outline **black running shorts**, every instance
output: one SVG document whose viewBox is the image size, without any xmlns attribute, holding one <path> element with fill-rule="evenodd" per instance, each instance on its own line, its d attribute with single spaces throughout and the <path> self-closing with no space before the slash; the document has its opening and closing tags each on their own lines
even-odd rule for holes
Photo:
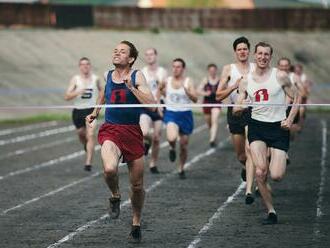
<svg viewBox="0 0 330 248">
<path fill-rule="evenodd" d="M 248 125 L 248 140 L 250 144 L 254 141 L 261 141 L 265 142 L 268 147 L 270 147 L 285 151 L 286 153 L 289 149 L 290 137 L 289 131 L 281 128 L 281 122 L 273 122 L 275 123 L 264 122 L 258 121 L 251 118 Z"/>
<path fill-rule="evenodd" d="M 251 117 L 251 109 L 249 108 L 245 109 L 240 116 L 237 116 L 233 115 L 233 107 L 228 107 L 227 114 L 227 121 L 229 128 L 231 134 L 234 134 L 245 135 L 245 128 L 248 124 L 248 122 Z"/>
<path fill-rule="evenodd" d="M 72 117 L 73 123 L 77 129 L 81 128 L 86 126 L 85 121 L 86 116 L 92 113 L 94 109 L 93 108 L 89 108 L 87 109 L 73 109 L 72 113 Z"/>
</svg>

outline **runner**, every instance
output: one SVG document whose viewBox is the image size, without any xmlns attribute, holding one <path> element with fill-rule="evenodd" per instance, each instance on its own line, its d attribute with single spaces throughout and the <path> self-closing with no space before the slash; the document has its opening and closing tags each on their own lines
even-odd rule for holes
<svg viewBox="0 0 330 248">
<path fill-rule="evenodd" d="M 158 108 L 155 112 L 153 112 L 145 108 L 140 117 L 140 124 L 143 134 L 144 139 L 145 155 L 147 155 L 151 145 L 151 158 L 149 164 L 150 172 L 155 174 L 159 173 L 156 163 L 158 158 L 162 124 L 162 109 Z M 159 82 L 163 81 L 167 78 L 167 74 L 166 70 L 162 67 L 158 65 L 157 61 L 157 57 L 158 51 L 154 48 L 148 48 L 145 53 L 145 57 L 147 65 L 142 70 L 143 73 L 151 89 L 153 95 L 159 104 L 161 102 L 160 97 L 158 93 L 158 88 Z M 153 128 L 153 133 L 151 132 Z"/>
<path fill-rule="evenodd" d="M 131 184 L 131 195 L 130 195 L 133 213 L 132 228 L 130 235 L 130 240 L 137 242 L 141 242 L 141 214 L 144 201 L 145 193 L 143 185 L 144 165 L 143 154 L 144 156 L 143 137 L 139 123 L 139 119 L 141 108 L 107 108 L 105 112 L 105 123 L 101 126 L 98 136 L 98 140 L 101 146 L 101 155 L 103 162 L 105 180 L 111 192 L 110 203 L 110 217 L 114 219 L 118 218 L 120 213 L 120 205 L 121 195 L 119 190 L 118 177 L 118 165 L 121 158 L 128 164 L 130 184 Z M 146 104 L 154 104 L 156 103 L 141 71 L 132 69 L 134 63 L 138 56 L 138 52 L 135 46 L 131 43 L 127 41 L 121 41 L 114 50 L 112 59 L 115 69 L 108 71 L 105 75 L 106 83 L 105 92 L 98 99 L 97 104 L 137 104 L 141 103 Z M 85 118 L 90 124 L 98 115 L 101 108 L 95 108 L 92 114 Z"/>
<path fill-rule="evenodd" d="M 79 60 L 79 68 L 80 74 L 73 76 L 67 89 L 65 94 L 64 99 L 68 101 L 70 100 L 74 100 L 75 109 L 73 109 L 72 116 L 73 124 L 75 125 L 78 136 L 80 141 L 83 145 L 86 152 L 85 164 L 84 169 L 87 171 L 91 171 L 92 167 L 92 162 L 95 144 L 94 132 L 96 127 L 96 125 L 91 126 L 86 124 L 85 117 L 94 111 L 92 107 L 95 103 L 98 96 L 103 90 L 99 79 L 96 75 L 92 73 L 91 68 L 91 64 L 89 58 L 84 57 Z"/>
<path fill-rule="evenodd" d="M 185 179 L 186 177 L 184 169 L 185 162 L 186 162 L 188 153 L 187 148 L 188 148 L 189 136 L 193 130 L 193 115 L 190 107 L 178 107 L 172 106 L 177 104 L 189 104 L 198 100 L 197 93 L 194 87 L 192 80 L 184 75 L 186 65 L 184 59 L 178 58 L 173 60 L 172 65 L 172 76 L 167 79 L 166 81 L 161 83 L 160 88 L 161 94 L 167 98 L 165 98 L 166 104 L 173 105 L 168 107 L 167 105 L 164 116 L 164 121 L 166 124 L 167 139 L 170 145 L 169 156 L 170 161 L 173 162 L 176 160 L 176 142 L 179 137 L 180 147 L 179 176 L 180 179 Z"/>
<path fill-rule="evenodd" d="M 286 154 L 289 148 L 289 133 L 294 117 L 298 111 L 298 107 L 292 107 L 289 116 L 286 117 L 286 106 L 267 106 L 261 105 L 252 107 L 252 115 L 248 127 L 248 137 L 253 163 L 256 167 L 256 178 L 260 193 L 267 208 L 268 212 L 267 218 L 263 222 L 263 224 L 276 224 L 278 220 L 276 212 L 273 205 L 271 193 L 267 186 L 267 175 L 269 174 L 272 179 L 279 182 L 285 174 L 286 168 Z M 295 93 L 292 87 L 289 77 L 287 73 L 270 67 L 273 50 L 269 44 L 260 41 L 255 47 L 255 53 L 256 67 L 255 71 L 248 74 L 240 84 L 239 90 L 240 94 L 237 100 L 237 104 L 244 104 L 247 95 L 253 104 L 286 104 L 286 95 L 292 98 Z M 242 107 L 235 107 L 233 112 L 243 111 Z M 268 149 L 270 149 L 271 156 L 269 162 L 267 158 Z M 294 101 L 295 103 L 297 98 L 295 95 Z"/>
<path fill-rule="evenodd" d="M 248 120 L 250 117 L 250 109 L 246 108 L 239 116 L 232 115 L 233 108 L 228 106 L 227 116 L 227 120 L 237 158 L 242 164 L 241 176 L 243 181 L 246 181 L 247 185 L 246 184 L 245 203 L 250 204 L 254 203 L 254 198 L 252 192 L 254 173 L 255 170 L 252 162 L 247 139 L 247 128 Z M 230 103 L 235 104 L 238 94 L 238 86 L 244 75 L 245 75 L 254 70 L 255 65 L 253 63 L 249 63 L 250 44 L 247 38 L 243 37 L 239 37 L 234 41 L 233 46 L 236 62 L 232 64 L 225 65 L 222 71 L 220 83 L 217 92 L 217 99 L 222 101 L 229 96 Z"/>
<path fill-rule="evenodd" d="M 217 66 L 214 64 L 209 64 L 207 68 L 208 72 L 208 77 L 204 78 L 199 86 L 197 91 L 199 95 L 203 96 L 203 103 L 208 104 L 218 104 L 222 102 L 216 100 L 216 93 L 220 80 L 217 75 Z M 204 107 L 203 110 L 205 120 L 209 128 L 210 132 L 209 144 L 212 148 L 216 147 L 216 143 L 218 127 L 218 122 L 219 116 L 221 112 L 221 107 Z"/>
</svg>

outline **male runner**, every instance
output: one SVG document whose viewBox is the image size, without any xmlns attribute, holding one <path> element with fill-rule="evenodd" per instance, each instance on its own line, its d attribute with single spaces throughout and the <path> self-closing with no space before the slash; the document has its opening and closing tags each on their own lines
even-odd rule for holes
<svg viewBox="0 0 330 248">
<path fill-rule="evenodd" d="M 91 68 L 91 64 L 89 58 L 84 57 L 79 60 L 79 68 L 80 74 L 73 76 L 67 89 L 65 94 L 64 99 L 68 101 L 70 100 L 74 100 L 75 109 L 73 109 L 72 116 L 73 122 L 76 128 L 77 133 L 80 141 L 83 145 L 86 152 L 86 156 L 84 169 L 87 171 L 91 171 L 92 167 L 92 161 L 94 150 L 95 145 L 94 136 L 94 132 L 96 125 L 91 126 L 87 125 L 85 120 L 86 116 L 90 114 L 93 110 L 92 106 L 94 105 L 98 96 L 103 90 L 99 79 L 96 75 L 92 73 Z"/>
<path fill-rule="evenodd" d="M 273 180 L 280 181 L 284 176 L 286 169 L 286 154 L 289 148 L 289 130 L 292 124 L 294 117 L 298 110 L 297 106 L 292 108 L 289 115 L 290 116 L 286 117 L 286 106 L 266 106 L 262 104 L 286 104 L 286 96 L 293 98 L 295 91 L 292 89 L 290 80 L 286 72 L 280 71 L 275 68 L 270 67 L 273 50 L 269 44 L 260 41 L 255 47 L 256 70 L 246 76 L 240 84 L 239 90 L 240 94 L 237 100 L 237 104 L 244 104 L 247 95 L 253 104 L 260 104 L 260 106 L 253 106 L 251 118 L 248 125 L 248 137 L 253 163 L 256 167 L 256 178 L 260 193 L 266 206 L 269 214 L 262 224 L 276 224 L 278 220 L 277 215 L 272 202 L 272 196 L 270 191 L 267 186 L 267 178 L 268 172 Z M 233 112 L 242 111 L 242 107 L 235 107 Z M 269 162 L 267 156 L 269 148 L 271 156 Z M 295 103 L 297 97 L 294 95 Z"/>
<path fill-rule="evenodd" d="M 180 138 L 180 150 L 179 173 L 179 178 L 184 179 L 186 178 L 184 170 L 184 166 L 188 155 L 187 151 L 189 136 L 193 130 L 193 115 L 190 107 L 174 106 L 172 105 L 181 104 L 189 104 L 198 100 L 197 93 L 192 80 L 184 75 L 186 66 L 185 61 L 180 58 L 175 58 L 172 63 L 172 76 L 167 79 L 166 82 L 162 82 L 160 86 L 160 93 L 167 98 L 165 98 L 165 103 L 173 106 L 167 106 L 164 115 L 164 121 L 166 124 L 167 139 L 170 145 L 169 156 L 170 161 L 173 162 L 176 160 L 176 152 L 175 148 L 177 139 Z"/>
<path fill-rule="evenodd" d="M 233 115 L 233 108 L 228 106 L 227 116 L 227 120 L 235 151 L 238 159 L 242 165 L 241 176 L 243 181 L 246 181 L 247 185 L 246 184 L 245 203 L 250 204 L 254 203 L 254 198 L 252 194 L 252 190 L 254 174 L 255 169 L 254 168 L 249 150 L 249 145 L 246 138 L 248 120 L 250 117 L 250 109 L 246 108 L 239 116 Z M 223 100 L 228 97 L 230 98 L 230 103 L 235 104 L 238 94 L 238 90 L 239 82 L 242 80 L 243 76 L 254 70 L 255 65 L 249 62 L 250 43 L 246 37 L 239 37 L 233 42 L 233 46 L 236 62 L 232 64 L 224 65 L 221 77 L 220 84 L 217 91 L 217 100 Z"/>
<path fill-rule="evenodd" d="M 120 204 L 121 196 L 118 183 L 118 165 L 121 158 L 128 164 L 130 184 L 131 184 L 131 195 L 130 195 L 133 213 L 132 228 L 130 235 L 130 239 L 136 242 L 141 242 L 141 214 L 144 201 L 145 193 L 143 186 L 144 162 L 143 158 L 144 152 L 142 131 L 139 125 L 139 119 L 141 108 L 110 108 L 105 109 L 105 123 L 101 126 L 98 136 L 98 140 L 101 145 L 101 155 L 103 162 L 105 180 L 111 192 L 110 203 L 110 217 L 114 219 L 119 217 L 120 209 Z M 106 80 L 105 92 L 99 98 L 97 104 L 154 104 L 156 103 L 141 71 L 131 69 L 138 56 L 138 52 L 135 46 L 131 43 L 127 41 L 123 41 L 118 44 L 114 50 L 112 60 L 115 69 L 107 72 L 105 76 Z M 92 114 L 86 117 L 86 120 L 91 123 L 99 114 L 100 108 L 95 108 Z"/>
<path fill-rule="evenodd" d="M 208 104 L 218 104 L 222 102 L 216 100 L 216 93 L 219 83 L 220 79 L 217 75 L 217 66 L 214 64 L 210 64 L 207 66 L 208 76 L 203 79 L 197 90 L 198 94 L 203 96 L 203 103 Z M 218 127 L 218 122 L 219 116 L 221 112 L 221 107 L 203 107 L 203 111 L 205 120 L 209 128 L 210 134 L 209 143 L 211 147 L 216 147 L 216 142 Z"/>
<path fill-rule="evenodd" d="M 157 110 L 153 112 L 145 108 L 140 116 L 140 125 L 143 133 L 145 150 L 145 155 L 147 155 L 151 145 L 151 158 L 149 164 L 150 172 L 155 174 L 159 173 L 156 163 L 158 158 L 161 133 L 162 123 L 162 111 L 159 107 Z M 162 67 L 158 65 L 157 61 L 157 57 L 158 51 L 154 48 L 148 48 L 145 53 L 145 58 L 147 65 L 142 70 L 143 73 L 151 89 L 152 94 L 159 104 L 160 102 L 160 97 L 158 94 L 158 84 L 166 79 L 167 75 L 166 70 Z M 153 133 L 151 133 L 152 127 L 153 129 Z"/>
</svg>

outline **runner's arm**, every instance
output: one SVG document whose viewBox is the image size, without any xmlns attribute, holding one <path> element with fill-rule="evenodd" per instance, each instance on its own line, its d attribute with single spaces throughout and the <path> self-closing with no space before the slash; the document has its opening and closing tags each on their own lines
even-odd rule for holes
<svg viewBox="0 0 330 248">
<path fill-rule="evenodd" d="M 235 85 L 228 87 L 228 83 L 230 79 L 231 68 L 230 65 L 225 65 L 223 68 L 220 79 L 220 81 L 216 94 L 216 100 L 218 101 L 222 101 L 229 96 L 232 92 L 238 88 L 238 85 L 235 84 Z"/>
<path fill-rule="evenodd" d="M 207 78 L 204 78 L 199 85 L 197 89 L 197 94 L 201 96 L 209 96 L 210 94 L 211 93 L 206 91 L 205 92 L 204 87 L 207 83 Z"/>
<path fill-rule="evenodd" d="M 188 77 L 187 85 L 183 85 L 185 86 L 183 87 L 187 95 L 190 99 L 192 101 L 195 103 L 198 101 L 198 96 L 194 85 L 191 79 L 189 78 Z"/>
<path fill-rule="evenodd" d="M 65 93 L 64 98 L 64 99 L 68 101 L 73 99 L 80 95 L 82 95 L 85 90 L 83 90 L 77 91 L 76 88 L 76 77 L 73 77 L 70 81 L 69 85 Z"/>
<path fill-rule="evenodd" d="M 242 78 L 240 81 L 239 86 L 239 94 L 238 96 L 235 104 L 240 105 L 244 105 L 247 97 L 247 82 L 246 78 Z M 241 113 L 245 108 L 242 106 L 234 106 L 233 109 L 233 114 L 237 115 L 241 114 Z"/>
</svg>

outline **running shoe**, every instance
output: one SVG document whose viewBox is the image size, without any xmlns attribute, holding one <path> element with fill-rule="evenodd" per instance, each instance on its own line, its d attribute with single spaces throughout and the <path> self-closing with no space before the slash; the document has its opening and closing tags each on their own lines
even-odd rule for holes
<svg viewBox="0 0 330 248">
<path fill-rule="evenodd" d="M 263 220 L 262 224 L 265 225 L 270 225 L 277 224 L 278 222 L 277 216 L 276 214 L 271 212 L 271 213 L 268 214 L 267 218 Z"/>
<path fill-rule="evenodd" d="M 211 143 L 210 141 L 210 147 L 212 148 L 216 148 L 217 146 L 216 142 L 212 141 Z"/>
<path fill-rule="evenodd" d="M 142 238 L 141 231 L 141 227 L 136 225 L 132 225 L 131 231 L 129 235 L 129 241 L 135 243 L 140 243 Z"/>
<path fill-rule="evenodd" d="M 173 162 L 176 160 L 176 151 L 174 149 L 170 149 L 169 152 L 169 159 L 172 163 Z"/>
<path fill-rule="evenodd" d="M 150 143 L 146 142 L 144 144 L 144 155 L 147 156 L 149 152 L 150 147 L 151 147 Z"/>
<path fill-rule="evenodd" d="M 246 193 L 245 204 L 250 205 L 254 202 L 254 198 L 251 193 L 248 193 L 247 195 Z"/>
<path fill-rule="evenodd" d="M 120 211 L 120 205 L 121 199 L 117 197 L 112 197 L 110 198 L 109 199 L 110 207 L 109 212 L 109 216 L 110 214 L 111 219 L 117 219 L 119 217 Z"/>
<path fill-rule="evenodd" d="M 182 171 L 178 173 L 180 179 L 186 179 L 186 176 L 184 171 Z"/>
<path fill-rule="evenodd" d="M 159 171 L 157 167 L 155 165 L 154 167 L 150 167 L 150 172 L 153 174 L 159 174 Z"/>
<path fill-rule="evenodd" d="M 91 171 L 92 169 L 92 165 L 85 165 L 84 168 L 85 171 Z"/>
<path fill-rule="evenodd" d="M 244 182 L 246 181 L 246 169 L 244 168 L 242 168 L 241 173 L 241 177 Z"/>
</svg>

